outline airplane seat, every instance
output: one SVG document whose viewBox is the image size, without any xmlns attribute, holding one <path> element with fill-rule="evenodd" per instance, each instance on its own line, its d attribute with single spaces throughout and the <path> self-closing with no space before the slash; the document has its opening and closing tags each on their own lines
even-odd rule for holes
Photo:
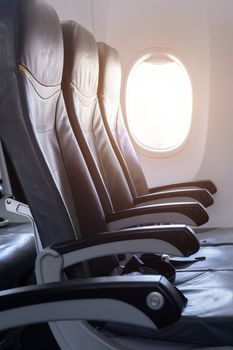
<svg viewBox="0 0 233 350">
<path fill-rule="evenodd" d="M 203 206 L 196 201 L 184 203 L 171 203 L 165 204 L 136 206 L 122 169 L 112 147 L 104 126 L 100 111 L 97 97 L 98 75 L 99 70 L 98 53 L 96 42 L 92 34 L 80 25 L 70 22 L 62 23 L 65 51 L 63 79 L 62 83 L 65 101 L 70 121 L 80 147 L 97 190 L 110 229 L 115 229 L 143 224 L 149 224 L 157 222 L 167 222 L 200 225 L 208 220 L 208 216 Z M 197 218 L 193 221 L 186 218 L 192 213 Z M 110 200 L 112 207 L 106 207 L 107 199 Z"/>
<path fill-rule="evenodd" d="M 2 55 L 1 70 L 3 76 L 5 71 L 9 70 L 14 72 L 10 79 L 6 80 L 2 89 L 1 122 L 0 139 L 18 179 L 27 203 L 31 209 L 40 237 L 42 247 L 46 247 L 54 243 L 69 240 L 74 240 L 107 231 L 105 217 L 95 188 L 69 122 L 64 103 L 61 87 L 63 60 L 63 42 L 60 24 L 56 22 L 56 26 L 49 24 L 51 18 L 57 20 L 52 8 L 44 6 L 43 2 L 39 2 L 37 7 L 33 1 L 25 0 L 24 6 L 27 12 L 22 14 L 19 29 L 15 29 L 17 37 L 12 39 L 12 29 L 16 23 L 7 24 L 6 18 L 0 18 L 5 25 L 6 39 L 3 44 L 3 52 L 10 57 L 6 60 Z M 155 244 L 153 248 L 154 252 L 171 254 L 175 252 L 182 256 L 190 255 L 198 250 L 199 245 L 195 236 L 189 228 L 183 225 L 177 227 L 139 228 L 125 232 L 138 242 L 145 237 L 152 237 Z M 109 273 L 119 266 L 117 254 L 122 252 L 115 251 L 110 258 L 107 250 L 104 258 L 95 259 L 88 264 L 82 264 L 86 274 L 90 272 L 94 276 L 104 275 Z M 8 8 L 6 2 L 2 3 L 3 12 L 16 10 L 17 0 Z M 173 238 L 175 233 L 179 238 L 176 243 Z M 75 274 L 75 270 L 70 268 L 68 273 Z M 109 236 L 114 242 L 114 231 Z M 116 233 L 122 239 L 123 234 Z M 14 46 L 15 39 L 18 46 Z M 35 41 L 34 37 L 41 38 Z"/>
<path fill-rule="evenodd" d="M 93 169 L 97 163 L 93 160 L 92 151 L 97 158 L 98 155 L 94 147 L 98 148 L 97 139 L 101 145 L 106 141 L 106 145 L 109 145 L 105 130 L 98 131 L 100 128 L 104 129 L 96 98 L 96 88 L 98 77 L 98 69 L 96 65 L 98 61 L 95 39 L 87 30 L 80 25 L 72 21 L 67 21 L 62 23 L 65 51 L 64 69 L 63 78 L 63 88 L 68 114 L 74 129 L 77 134 L 77 139 L 84 154 L 89 160 L 89 164 Z M 208 247 L 197 254 L 200 256 L 205 256 L 207 260 L 207 264 L 201 262 L 195 265 L 197 269 L 206 268 L 212 266 L 218 265 L 218 260 L 214 261 L 211 249 Z M 205 240 L 205 245 L 212 244 L 213 240 L 207 233 L 201 235 L 201 239 Z M 231 259 L 231 251 L 226 252 L 222 255 L 227 259 Z M 98 120 L 99 126 L 96 132 L 93 120 Z M 115 89 L 115 85 L 109 83 L 113 93 L 120 89 Z M 112 153 L 108 151 L 106 147 L 106 161 L 108 156 L 110 159 Z M 219 238 L 222 243 L 223 238 L 216 233 L 217 241 L 219 244 Z M 230 233 L 224 236 L 225 241 L 229 241 Z M 103 138 L 98 136 L 98 132 L 102 133 Z M 88 148 L 88 141 L 92 145 Z M 92 172 L 92 178 L 96 179 Z M 208 237 L 208 240 L 206 244 L 206 237 Z M 223 248 L 219 247 L 220 251 Z"/>
<path fill-rule="evenodd" d="M 17 7 L 21 2 L 14 0 L 9 7 L 6 1 L 1 3 L 2 13 L 0 18 L 4 35 L 0 65 L 2 77 L 6 76 L 7 72 L 13 72 L 3 83 L 1 93 L 1 122 L 0 137 L 3 148 L 11 162 L 38 229 L 42 248 L 49 246 L 54 243 L 86 237 L 91 240 L 91 235 L 96 243 L 96 234 L 107 231 L 105 217 L 98 196 L 68 119 L 64 103 L 61 87 L 63 64 L 63 41 L 61 27 L 57 20 L 57 16 L 52 8 L 45 5 L 43 1 L 21 0 L 24 12 L 19 16 L 21 22 L 17 25 L 11 18 L 10 25 L 7 21 L 10 12 L 17 13 Z M 111 272 L 120 265 L 116 254 L 127 253 L 127 238 L 132 242 L 129 250 L 138 251 L 142 239 L 152 239 L 154 243 L 153 252 L 183 255 L 190 255 L 198 250 L 199 244 L 191 229 L 183 225 L 175 226 L 137 228 L 116 233 L 112 232 L 101 237 L 113 242 L 111 247 L 105 252 L 103 260 L 100 256 L 87 266 L 82 264 L 86 274 L 91 268 L 91 275 L 104 275 Z M 115 251 L 114 242 L 119 241 L 126 238 L 125 243 Z M 146 251 L 152 252 L 149 242 Z M 179 239 L 175 242 L 174 235 L 178 235 Z M 134 243 L 139 245 L 134 249 Z"/>
<path fill-rule="evenodd" d="M 105 43 L 98 43 L 99 65 L 99 73 L 98 96 L 101 112 L 109 138 L 123 169 L 128 183 L 133 192 L 139 197 L 158 192 L 186 188 L 193 186 L 202 188 L 213 194 L 216 192 L 216 186 L 209 180 L 197 181 L 167 185 L 154 188 L 148 188 L 147 182 L 127 130 L 123 117 L 120 104 L 121 78 L 121 68 L 120 59 L 117 51 L 113 48 Z M 207 206 L 213 203 L 209 197 L 209 201 L 207 198 Z"/>
<path fill-rule="evenodd" d="M 73 128 L 77 134 L 77 138 L 80 143 L 81 148 L 89 142 L 91 143 L 90 152 L 91 153 L 94 142 L 97 143 L 98 137 L 98 133 L 95 134 L 95 118 L 100 119 L 98 105 L 95 101 L 96 97 L 92 90 L 87 90 L 85 83 L 91 81 L 91 89 L 93 89 L 93 77 L 91 75 L 93 71 L 97 74 L 93 67 L 93 50 L 92 45 L 95 45 L 95 41 L 92 35 L 78 24 L 72 21 L 67 21 L 62 23 L 63 34 L 64 38 L 65 55 L 63 79 L 63 87 L 66 104 Z M 186 269 L 181 269 L 178 273 L 177 285 L 182 288 L 183 284 L 187 287 L 196 285 L 199 294 L 201 287 L 202 280 L 205 274 L 207 283 L 204 289 L 211 285 L 210 280 L 215 279 L 215 275 L 208 275 L 208 271 L 220 267 L 221 264 L 215 255 L 213 264 L 207 265 L 200 263 L 199 267 L 192 265 L 190 268 L 190 273 L 184 277 Z M 231 256 L 231 247 L 226 255 L 222 252 L 216 250 L 215 253 L 222 257 Z M 231 269 L 229 259 L 227 268 L 224 262 L 224 269 Z M 102 148 L 103 135 L 99 141 Z M 199 328 L 198 323 L 192 325 Z M 213 255 L 215 250 L 210 248 Z M 189 281 L 185 284 L 185 277 Z M 196 282 L 191 282 L 193 277 Z M 98 113 L 97 118 L 94 114 Z M 85 138 L 85 132 L 88 137 Z M 85 129 L 88 124 L 89 128 Z M 94 141 L 90 141 L 89 137 Z M 98 143 L 96 146 L 98 151 Z M 84 142 L 83 145 L 80 140 Z M 95 150 L 95 157 L 97 155 Z M 95 50 L 94 54 L 96 58 Z M 104 125 L 98 123 L 98 125 Z M 99 128 L 96 130 L 99 132 Z M 196 306 L 193 308 L 196 310 Z"/>
<path fill-rule="evenodd" d="M 135 229 L 110 233 L 94 235 L 74 240 L 75 232 L 81 236 L 79 222 L 71 218 L 72 210 L 76 203 L 74 198 L 83 179 L 90 179 L 85 164 L 76 172 L 76 153 L 82 158 L 70 128 L 60 86 L 63 54 L 62 35 L 59 21 L 53 9 L 41 0 L 1 0 L 0 5 L 0 72 L 1 76 L 0 95 L 0 138 L 12 162 L 37 225 L 43 247 L 49 246 L 38 255 L 36 266 L 37 279 L 42 285 L 0 292 L 0 330 L 39 322 L 60 321 L 54 325 L 54 332 L 59 338 L 59 324 L 66 333 L 60 333 L 59 344 L 62 349 L 76 349 L 82 346 L 88 349 L 109 349 L 134 348 L 134 342 L 144 349 L 156 347 L 155 337 L 160 337 L 154 326 L 163 327 L 175 322 L 176 328 L 167 327 L 160 339 L 169 339 L 173 342 L 186 342 L 192 348 L 199 330 L 197 345 L 217 342 L 223 345 L 232 345 L 232 300 L 233 280 L 232 271 L 200 271 L 187 279 L 187 274 L 180 284 L 189 299 L 186 309 L 184 297 L 167 280 L 159 276 L 114 276 L 68 281 L 60 281 L 64 269 L 87 259 L 139 249 L 154 252 L 157 242 L 154 238 L 156 231 L 172 232 L 172 225 L 167 227 L 153 227 L 154 232 L 143 231 L 139 238 Z M 92 323 L 78 322 L 59 322 L 63 319 L 72 320 L 116 321 L 137 325 L 142 330 L 149 328 L 153 329 L 144 339 L 125 336 L 115 336 L 101 328 L 102 322 L 95 330 Z M 62 140 L 57 135 L 57 130 L 61 130 L 71 137 L 73 148 L 69 142 L 69 138 L 64 137 L 65 148 L 73 151 L 66 157 L 62 145 Z M 89 222 L 95 213 L 90 210 L 87 214 Z M 93 201 L 96 195 L 94 185 L 91 192 Z M 181 322 L 176 322 L 184 309 Z M 69 176 L 72 172 L 74 181 L 69 181 Z M 216 334 L 216 328 L 221 329 L 221 334 Z M 70 343 L 70 335 L 75 338 Z M 72 199 L 70 206 L 66 201 Z"/>
<path fill-rule="evenodd" d="M 8 217 L 4 215 L 6 214 L 4 206 L 5 197 L 4 184 L 1 178 L 0 180 L 0 213 L 5 217 L 0 217 L 0 290 L 11 288 L 27 284 L 35 280 L 34 271 L 34 267 L 36 256 L 36 249 L 35 240 L 32 228 L 30 224 L 31 223 L 17 222 L 17 218 L 14 222 Z M 1 146 L 0 149 L 0 166 L 1 162 Z M 0 167 L 0 176 L 2 176 L 1 169 Z M 2 341 L 1 337 L 0 341 Z"/>
<path fill-rule="evenodd" d="M 93 183 L 67 117 L 61 86 L 63 63 L 63 42 L 60 24 L 56 22 L 56 26 L 49 24 L 51 18 L 57 20 L 52 8 L 45 7 L 43 2 L 38 2 L 36 8 L 33 1 L 27 0 L 26 11 L 22 17 L 22 22 L 17 33 L 17 42 L 21 46 L 11 48 L 8 64 L 13 66 L 14 72 L 12 79 L 5 84 L 11 84 L 11 94 L 6 86 L 7 102 L 3 105 L 4 111 L 2 112 L 0 138 L 19 180 L 23 192 L 31 211 L 39 232 L 42 247 L 46 247 L 54 243 L 69 240 L 73 240 L 107 231 L 105 217 Z M 89 274 L 93 276 L 106 275 L 120 266 L 116 253 L 110 256 L 106 253 L 104 258 L 95 259 L 88 264 L 82 263 L 82 268 L 78 269 L 78 274 Z M 178 228 L 170 228 L 168 234 L 172 237 L 172 231 L 180 235 L 185 236 L 188 241 L 181 245 L 182 239 L 178 242 L 179 249 L 178 254 L 189 255 L 197 251 L 199 246 L 196 238 L 189 228 L 183 226 Z M 159 243 L 162 239 L 162 230 L 167 232 L 167 228 L 158 229 L 156 234 L 155 228 L 144 230 L 144 235 L 151 235 Z M 76 275 L 77 267 L 68 269 L 69 275 Z M 168 238 L 168 251 L 172 252 L 177 243 L 171 245 Z M 137 237 L 142 236 L 142 229 L 137 229 L 133 231 Z M 163 242 L 162 248 L 157 247 L 157 252 L 166 252 Z M 6 25 L 6 30 L 10 31 L 10 27 Z M 34 36 L 41 39 L 35 41 Z"/>
<path fill-rule="evenodd" d="M 42 250 L 37 256 L 36 271 L 38 283 L 59 281 L 70 266 L 77 270 L 77 265 L 86 261 L 95 259 L 94 263 L 95 273 L 97 268 L 96 258 L 104 258 L 101 273 L 106 276 L 106 271 L 118 266 L 117 254 L 142 250 L 148 252 L 157 252 L 156 244 L 163 241 L 162 246 L 177 251 L 175 242 L 169 242 L 167 235 L 180 234 L 187 237 L 187 253 L 190 253 L 190 238 L 192 249 L 198 249 L 198 243 L 192 231 L 184 226 L 170 227 L 146 228 L 143 233 L 141 229 L 136 229 L 100 234 L 105 227 L 104 215 L 98 197 L 68 120 L 61 88 L 63 61 L 63 42 L 60 22 L 53 8 L 42 1 L 36 0 L 0 1 L 0 44 L 1 48 L 0 63 L 1 84 L 0 89 L 0 139 L 4 149 L 11 161 L 38 229 Z M 64 282 L 57 285 L 60 290 L 52 303 L 52 314 L 56 313 L 55 320 L 76 318 L 77 307 L 71 303 L 73 299 L 78 299 L 87 316 L 78 316 L 78 319 L 91 319 L 103 321 L 104 315 L 108 314 L 107 319 L 129 320 L 138 323 L 138 318 L 149 324 L 153 323 L 164 326 L 178 319 L 187 300 L 163 277 L 120 276 L 107 278 L 87 279 L 75 285 L 76 293 L 72 293 L 72 285 Z M 48 307 L 42 312 L 42 306 L 30 313 L 26 307 L 26 316 L 16 316 L 10 309 L 14 309 L 13 300 L 10 295 L 9 314 L 4 318 L 9 321 L 8 325 L 15 322 L 27 323 L 30 317 L 42 322 L 48 320 Z M 127 298 L 137 288 L 137 300 L 145 299 L 147 293 L 159 293 L 159 312 L 146 307 L 140 310 L 134 297 Z M 39 304 L 44 297 L 56 294 L 56 289 L 43 291 L 43 287 L 25 289 L 40 294 Z M 67 296 L 67 309 L 72 315 L 65 315 L 66 308 L 57 308 L 56 300 L 64 301 L 63 291 Z M 91 331 L 78 322 L 76 328 L 87 337 L 91 337 Z M 18 297 L 19 313 L 23 312 L 22 304 L 28 302 L 24 292 Z M 164 309 L 167 310 L 164 318 L 159 317 Z M 1 329 L 8 328 L 0 320 Z M 128 316 L 131 308 L 133 312 L 133 317 Z M 80 278 L 79 270 L 74 275 Z M 29 304 L 33 299 L 33 295 L 29 297 Z M 12 293 L 17 297 L 17 290 Z M 93 343 L 96 338 L 94 330 Z M 1 293 L 2 297 L 7 294 Z"/>
<path fill-rule="evenodd" d="M 114 211 L 118 211 L 132 207 L 134 204 L 129 190 L 121 169 L 118 165 L 118 162 L 105 132 L 100 114 L 97 98 L 97 90 L 99 66 L 98 65 L 98 53 L 94 37 L 83 27 L 73 22 L 73 26 L 68 22 L 64 22 L 62 25 L 64 40 L 65 54 L 63 80 L 63 86 L 64 96 L 71 123 L 76 135 L 90 171 L 96 165 L 106 187 L 111 199 Z M 102 191 L 98 187 L 98 193 L 102 199 Z M 95 182 L 95 177 L 91 176 Z"/>
<path fill-rule="evenodd" d="M 11 288 L 27 284 L 35 280 L 34 271 L 34 267 L 36 256 L 36 252 L 35 241 L 31 225 L 28 223 L 11 222 L 8 217 L 0 217 L 0 290 Z M 5 193 L 4 193 L 2 181 L 0 179 L 0 213 L 2 214 L 4 206 Z M 0 336 L 0 342 L 3 340 Z"/>
<path fill-rule="evenodd" d="M 3 76 L 3 67 L 13 70 L 12 78 L 5 82 L 5 88 L 3 92 L 7 93 L 7 102 L 2 105 L 1 124 L 0 138 L 19 180 L 21 187 L 31 211 L 39 232 L 42 247 L 46 247 L 52 243 L 72 239 L 77 239 L 81 232 L 87 235 L 104 231 L 105 227 L 104 217 L 98 198 L 75 139 L 66 120 L 66 114 L 61 89 L 61 83 L 63 63 L 63 42 L 60 24 L 52 8 L 39 1 L 36 7 L 33 1 L 28 0 L 24 4 L 25 11 L 21 17 L 22 22 L 18 28 L 16 41 L 21 44 L 15 49 L 12 37 L 12 27 L 1 17 L 1 22 L 5 24 L 6 39 L 9 43 L 4 52 L 10 56 L 7 63 L 2 55 L 1 66 Z M 113 257 L 102 262 L 95 260 L 93 273 L 98 274 L 98 270 L 104 273 L 118 265 L 118 260 Z M 2 5 L 5 11 L 10 11 L 5 1 Z M 18 1 L 13 1 L 11 7 L 18 6 Z M 51 17 L 56 24 L 50 24 Z M 71 160 L 75 154 L 76 162 Z M 40 36 L 40 40 L 33 39 Z M 79 217 L 76 211 L 78 207 Z M 27 160 L 25 164 L 25 154 Z"/>
<path fill-rule="evenodd" d="M 119 109 L 121 86 L 121 68 L 119 56 L 116 50 L 101 41 L 97 43 L 99 59 L 99 71 L 98 94 L 99 105 L 104 123 L 112 145 L 124 172 L 129 185 L 133 193 L 138 196 L 150 193 L 147 184 L 147 183 L 141 168 L 136 154 L 129 141 L 125 140 L 128 136 L 123 128 L 121 126 L 121 134 L 118 128 L 123 124 L 118 122 L 122 116 Z M 130 157 L 134 160 L 130 162 L 130 165 L 134 164 L 134 168 L 131 174 L 121 152 L 119 144 L 123 144 L 122 149 L 123 147 L 124 152 L 130 153 Z"/>
<path fill-rule="evenodd" d="M 98 98 L 102 117 L 111 143 L 124 171 L 127 180 L 130 187 L 132 187 L 138 196 L 142 196 L 151 192 L 148 186 L 137 156 L 127 131 L 121 109 L 120 101 L 121 83 L 121 67 L 120 58 L 117 50 L 105 43 L 97 42 L 99 58 L 99 71 Z M 225 243 L 229 244 L 233 243 L 232 238 L 232 230 L 216 228 L 203 229 L 202 228 L 194 230 L 200 240 L 201 244 L 206 245 Z M 198 186 L 202 186 L 212 193 L 216 191 L 214 184 L 209 181 L 204 181 L 202 182 L 193 182 L 192 185 Z M 155 188 L 154 190 L 158 191 L 163 190 L 163 188 Z M 179 186 L 174 184 L 174 188 Z M 184 182 L 181 187 L 185 186 Z M 185 183 L 189 186 L 191 184 Z"/>
</svg>

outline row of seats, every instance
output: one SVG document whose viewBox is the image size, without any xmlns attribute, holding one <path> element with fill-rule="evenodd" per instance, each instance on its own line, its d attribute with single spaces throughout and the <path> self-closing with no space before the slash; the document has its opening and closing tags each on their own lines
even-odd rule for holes
<svg viewBox="0 0 233 350">
<path fill-rule="evenodd" d="M 112 146 L 107 133 L 105 129 L 97 97 L 97 92 L 99 76 L 98 50 L 94 37 L 86 29 L 71 22 L 67 22 L 62 25 L 65 50 L 64 62 L 63 83 L 62 81 L 65 101 L 68 111 L 69 118 L 76 138 L 78 142 L 99 196 L 102 207 L 109 227 L 112 229 L 135 225 L 159 222 L 188 223 L 199 225 L 204 223 L 209 219 L 204 208 L 199 202 L 181 203 L 173 203 L 144 205 L 152 202 L 155 200 L 166 198 L 193 197 L 200 200 L 207 206 L 213 202 L 211 195 L 206 189 L 192 189 L 167 191 L 139 196 L 136 195 L 135 191 L 131 191 L 123 171 Z M 113 120 L 112 111 L 108 109 L 108 116 Z M 128 148 L 128 144 L 124 144 L 124 149 Z"/>
<path fill-rule="evenodd" d="M 0 138 L 7 166 L 13 171 L 36 224 L 40 241 L 35 270 L 38 286 L 0 293 L 0 329 L 45 321 L 53 321 L 50 326 L 61 349 L 75 349 L 84 343 L 87 349 L 99 349 L 140 348 L 143 339 L 143 348 L 160 348 L 174 342 L 185 343 L 184 348 L 193 348 L 193 344 L 200 345 L 233 345 L 231 337 L 232 297 L 232 244 L 231 231 L 220 236 L 219 232 L 209 231 L 200 233 L 201 243 L 188 223 L 200 225 L 208 221 L 208 216 L 205 207 L 213 203 L 212 194 L 217 190 L 211 181 L 203 181 L 169 186 L 156 189 L 148 189 L 128 137 L 121 117 L 119 103 L 120 87 L 119 63 L 115 62 L 116 52 L 105 44 L 99 44 L 99 52 L 93 35 L 77 23 L 70 21 L 60 24 L 54 9 L 41 0 L 2 0 L 0 4 L 0 77 Z M 158 258 L 151 254 L 165 254 L 182 257 L 191 256 L 189 267 L 183 266 L 177 272 L 176 287 L 162 277 L 155 274 Z M 125 272 L 118 260 L 126 253 L 139 253 L 149 253 L 150 276 L 138 274 L 120 276 Z M 192 197 L 196 201 L 163 203 L 159 199 Z M 99 324 L 60 320 L 74 320 L 109 321 Z M 109 91 L 114 95 L 113 102 L 108 97 Z M 166 326 L 165 330 L 155 330 Z"/>
</svg>

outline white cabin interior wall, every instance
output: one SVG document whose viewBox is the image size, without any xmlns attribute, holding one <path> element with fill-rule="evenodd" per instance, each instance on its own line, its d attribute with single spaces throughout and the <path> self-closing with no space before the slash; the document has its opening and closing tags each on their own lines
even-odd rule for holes
<svg viewBox="0 0 233 350">
<path fill-rule="evenodd" d="M 153 46 L 164 46 L 172 49 L 180 55 L 187 64 L 191 74 L 192 78 L 194 93 L 194 113 L 192 133 L 189 142 L 182 152 L 171 158 L 160 159 L 152 158 L 147 158 L 139 153 L 140 159 L 150 186 L 195 178 L 201 166 L 204 154 L 207 131 L 209 100 L 209 39 L 208 24 L 206 18 L 206 14 L 205 1 L 177 0 L 173 1 L 169 0 L 130 0 L 124 1 L 110 0 L 107 19 L 108 20 L 105 40 L 118 49 L 122 58 L 123 76 L 126 77 L 129 68 L 132 63 L 132 58 L 145 48 Z"/>
<path fill-rule="evenodd" d="M 209 209 L 210 219 L 208 226 L 233 226 L 233 207 L 231 203 L 233 196 L 233 164 L 231 154 L 233 147 L 233 139 L 231 135 L 233 128 L 233 70 L 232 66 L 233 46 L 233 26 L 232 22 L 233 0 L 84 0 L 47 0 L 56 8 L 61 19 L 74 19 L 92 31 L 98 41 L 105 41 L 117 49 L 121 57 L 123 73 L 123 90 L 128 70 L 137 54 L 146 48 L 154 46 L 162 46 L 170 48 L 177 52 L 187 66 L 191 76 L 193 86 L 194 104 L 192 133 L 186 147 L 178 154 L 170 158 L 160 159 L 146 157 L 138 153 L 149 185 L 154 186 L 166 183 L 203 178 L 211 178 L 217 185 L 218 191 L 215 197 L 215 204 Z"/>
<path fill-rule="evenodd" d="M 60 19 L 61 20 L 74 20 L 76 21 L 85 27 L 89 30 L 93 32 L 93 11 L 92 0 L 45 0 L 46 2 L 50 4 L 55 8 Z"/>
<path fill-rule="evenodd" d="M 212 177 L 218 186 L 218 191 L 215 197 L 215 205 L 209 208 L 209 214 L 211 218 L 210 224 L 218 226 L 233 226 L 233 159 L 232 155 L 233 147 L 233 139 L 232 135 L 233 129 L 233 31 L 233 24 L 232 20 L 233 12 L 233 1 L 229 0 L 208 0 L 208 14 L 210 45 L 210 85 L 209 122 L 206 147 L 202 164 L 198 176 L 201 177 L 208 175 Z"/>
</svg>

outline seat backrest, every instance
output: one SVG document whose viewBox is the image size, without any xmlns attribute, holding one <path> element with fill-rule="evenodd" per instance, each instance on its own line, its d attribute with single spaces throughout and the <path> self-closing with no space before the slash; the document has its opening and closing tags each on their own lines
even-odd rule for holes
<svg viewBox="0 0 233 350">
<path fill-rule="evenodd" d="M 99 73 L 98 96 L 99 103 L 102 116 L 111 143 L 124 171 L 128 184 L 132 191 L 134 190 L 137 196 L 145 195 L 149 193 L 147 183 L 137 156 L 129 136 L 122 114 L 120 102 L 121 82 L 121 65 L 119 56 L 117 51 L 107 44 L 101 42 L 96 45 L 98 45 L 99 61 Z"/>
<path fill-rule="evenodd" d="M 67 240 L 75 237 L 74 228 L 63 200 L 51 174 L 52 168 L 46 161 L 39 140 L 46 137 L 46 131 L 37 119 L 38 115 L 47 120 L 51 120 L 52 131 L 56 110 L 56 106 L 60 97 L 60 77 L 62 73 L 63 56 L 62 39 L 59 33 L 59 24 L 56 19 L 56 15 L 50 7 L 45 6 L 43 2 L 25 0 L 25 1 L 12 0 L 14 1 L 0 1 L 0 18 L 1 26 L 0 45 L 1 49 L 0 62 L 1 81 L 0 92 L 0 137 L 5 151 L 10 159 L 21 184 L 24 193 L 36 221 L 43 245 L 49 244 L 55 241 L 64 239 L 64 231 L 67 235 Z M 43 15 L 45 24 L 41 19 Z"/>
<path fill-rule="evenodd" d="M 90 32 L 78 24 L 72 21 L 62 23 L 65 51 L 63 81 L 63 86 L 64 96 L 70 120 L 75 134 L 88 166 L 99 195 L 106 214 L 110 213 L 105 205 L 105 197 L 110 196 L 114 211 L 125 209 L 133 206 L 133 199 L 121 167 L 118 161 L 107 135 L 100 112 L 97 96 L 98 74 L 99 70 L 98 53 L 96 41 Z"/>
<path fill-rule="evenodd" d="M 84 235 L 106 231 L 105 217 L 98 196 L 68 119 L 61 88 L 64 50 L 61 26 L 55 10 L 41 0 L 8 0 L 0 2 L 0 45 L 1 49 L 0 62 L 1 83 L 0 88 L 0 139 L 7 154 L 10 159 L 38 228 L 43 247 L 62 241 L 77 238 Z M 105 260 L 105 267 L 110 262 Z"/>
</svg>

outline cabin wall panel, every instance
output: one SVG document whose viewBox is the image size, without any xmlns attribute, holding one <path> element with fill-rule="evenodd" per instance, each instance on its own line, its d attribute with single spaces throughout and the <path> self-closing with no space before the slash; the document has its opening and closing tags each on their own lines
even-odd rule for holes
<svg viewBox="0 0 233 350">
<path fill-rule="evenodd" d="M 126 76 L 130 65 L 132 64 L 132 57 L 134 57 L 146 47 L 159 46 L 167 47 L 172 49 L 179 54 L 187 65 L 192 77 L 194 92 L 194 113 L 192 133 L 189 142 L 186 147 L 182 152 L 171 158 L 163 159 L 154 159 L 145 157 L 139 153 L 140 159 L 150 186 L 171 182 L 175 180 L 180 181 L 187 179 L 194 178 L 198 173 L 204 154 L 206 138 L 208 118 L 209 76 L 209 47 L 208 26 L 206 20 L 205 6 L 203 9 L 203 2 L 196 2 L 184 0 L 177 0 L 173 1 L 165 0 L 149 0 L 145 1 L 135 0 L 128 0 L 127 2 L 111 0 L 111 10 L 109 9 L 108 16 L 109 26 L 107 24 L 106 41 L 118 48 L 122 59 L 123 76 Z M 202 123 L 202 128 L 197 127 Z M 125 82 L 123 82 L 123 89 L 125 86 Z"/>
<path fill-rule="evenodd" d="M 93 15 L 92 8 L 93 10 L 92 1 L 90 0 L 74 0 L 45 0 L 55 8 L 60 19 L 61 20 L 74 20 L 76 21 L 87 28 L 88 30 L 93 31 Z"/>
<path fill-rule="evenodd" d="M 210 224 L 214 226 L 233 226 L 233 159 L 232 155 L 233 151 L 233 67 L 233 24 L 232 20 L 233 14 L 233 2 L 229 0 L 209 0 L 208 5 L 208 15 L 210 46 L 210 90 L 209 121 L 208 134 L 204 158 L 199 173 L 200 177 L 207 174 L 215 181 L 218 187 L 218 191 L 215 197 L 215 205 L 208 210 L 211 218 Z"/>
</svg>

